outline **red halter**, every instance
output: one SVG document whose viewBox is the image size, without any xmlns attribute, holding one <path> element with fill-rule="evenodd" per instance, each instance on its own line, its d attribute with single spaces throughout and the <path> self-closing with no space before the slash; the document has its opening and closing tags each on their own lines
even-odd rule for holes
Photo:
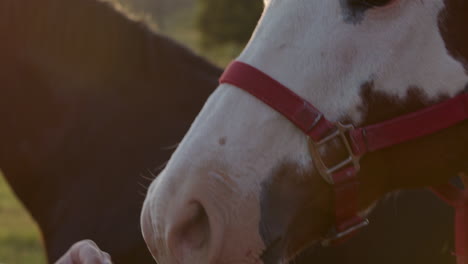
<svg viewBox="0 0 468 264">
<path fill-rule="evenodd" d="M 455 254 L 457 258 L 457 264 L 468 264 L 468 226 L 467 228 L 468 220 L 468 179 L 466 175 L 462 175 L 462 179 L 464 182 L 465 190 L 462 190 L 450 184 L 435 187 L 431 188 L 433 192 L 437 194 L 440 198 L 450 205 L 455 208 Z"/>
<path fill-rule="evenodd" d="M 369 221 L 358 216 L 358 194 L 359 180 L 357 175 L 360 168 L 359 161 L 360 157 L 367 153 L 385 148 L 434 133 L 460 123 L 468 118 L 468 93 L 464 93 L 456 97 L 416 112 L 374 125 L 358 128 L 328 121 L 321 112 L 308 102 L 274 79 L 257 69 L 247 64 L 235 61 L 226 69 L 219 82 L 231 84 L 246 91 L 259 99 L 283 115 L 309 136 L 309 144 L 316 168 L 325 181 L 333 185 L 335 196 L 335 228 L 333 236 L 325 240 L 325 244 L 340 242 L 348 238 L 359 229 L 367 225 Z M 318 147 L 326 144 L 333 139 L 340 139 L 348 153 L 348 158 L 334 167 L 328 168 L 322 160 Z M 459 202 L 463 201 L 465 213 L 464 223 L 468 223 L 468 195 L 457 197 Z M 463 248 L 468 248 L 468 233 L 464 224 L 456 231 L 465 234 Z M 461 253 L 466 253 L 467 249 Z M 458 262 L 460 264 L 468 262 Z"/>
</svg>

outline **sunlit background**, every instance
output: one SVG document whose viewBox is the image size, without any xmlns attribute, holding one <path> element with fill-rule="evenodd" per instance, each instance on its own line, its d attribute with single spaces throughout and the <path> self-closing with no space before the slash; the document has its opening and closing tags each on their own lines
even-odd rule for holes
<svg viewBox="0 0 468 264">
<path fill-rule="evenodd" d="M 168 36 L 188 46 L 194 51 L 221 66 L 225 66 L 231 59 L 238 55 L 249 39 L 261 13 L 263 5 L 263 0 L 139 0 L 97 0 L 111 3 L 115 8 L 131 19 L 142 21 L 155 31 Z"/>
<path fill-rule="evenodd" d="M 102 0 L 108 2 L 130 19 L 143 22 L 154 31 L 168 36 L 186 45 L 196 52 L 220 66 L 225 66 L 233 57 L 237 55 L 247 41 L 256 22 L 261 12 L 262 1 L 246 0 Z M 20 203 L 14 196 L 0 172 L 0 264 L 41 264 L 46 262 L 42 247 L 41 235 L 34 222 Z M 66 1 L 81 1 L 79 0 L 62 0 Z"/>
<path fill-rule="evenodd" d="M 38 230 L 35 224 L 21 205 L 16 199 L 11 191 L 8 187 L 3 177 L 0 174 L 0 263 L 4 264 L 15 263 L 45 263 L 45 258 L 43 254 L 40 235 Z"/>
</svg>

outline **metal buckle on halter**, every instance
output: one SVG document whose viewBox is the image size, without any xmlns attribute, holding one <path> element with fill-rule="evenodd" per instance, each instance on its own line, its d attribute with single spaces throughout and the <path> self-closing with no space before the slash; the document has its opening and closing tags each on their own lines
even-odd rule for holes
<svg viewBox="0 0 468 264">
<path fill-rule="evenodd" d="M 348 137 L 350 131 L 354 130 L 354 125 L 344 125 L 341 123 L 336 123 L 336 130 L 332 133 L 318 142 L 315 142 L 309 137 L 309 147 L 316 169 L 325 181 L 332 185 L 336 184 L 333 178 L 333 174 L 349 166 L 353 166 L 358 172 L 360 168 L 360 156 L 355 155 Z M 341 144 L 346 150 L 347 154 L 347 158 L 332 167 L 328 167 L 323 160 L 323 154 L 321 153 L 321 149 L 324 145 L 329 144 L 337 138 Z M 369 224 L 369 220 L 365 218 L 355 224 L 340 232 L 336 228 L 332 230 L 328 236 L 321 242 L 322 246 L 330 246 L 341 240 L 343 240 L 357 231 L 365 227 Z"/>
<path fill-rule="evenodd" d="M 332 232 L 329 236 L 321 241 L 321 245 L 324 247 L 328 247 L 334 244 L 334 242 L 339 241 L 337 240 L 343 239 L 357 231 L 369 225 L 370 221 L 366 218 L 364 218 L 363 221 L 355 225 L 350 227 L 342 232 L 337 233 L 336 231 Z"/>
<path fill-rule="evenodd" d="M 309 148 L 316 168 L 319 173 L 325 181 L 334 186 L 333 174 L 349 165 L 354 166 L 357 171 L 360 169 L 360 157 L 354 154 L 350 143 L 348 139 L 347 134 L 354 129 L 354 125 L 344 125 L 341 123 L 336 123 L 336 131 L 326 137 L 319 142 L 315 142 L 309 138 Z M 345 148 L 348 154 L 347 158 L 334 166 L 328 167 L 323 160 L 323 156 L 320 151 L 320 147 L 335 139 L 341 139 L 342 144 Z"/>
</svg>

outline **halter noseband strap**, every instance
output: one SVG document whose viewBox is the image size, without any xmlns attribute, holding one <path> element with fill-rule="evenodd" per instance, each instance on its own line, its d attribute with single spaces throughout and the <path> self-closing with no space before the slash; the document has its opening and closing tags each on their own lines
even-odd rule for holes
<svg viewBox="0 0 468 264">
<path fill-rule="evenodd" d="M 280 83 L 261 71 L 245 63 L 236 61 L 231 63 L 221 77 L 219 82 L 230 84 L 246 91 L 259 99 L 283 115 L 309 136 L 309 145 L 316 168 L 325 181 L 333 185 L 335 196 L 335 226 L 333 235 L 324 240 L 325 244 L 341 242 L 353 235 L 359 229 L 367 225 L 368 221 L 359 216 L 358 195 L 359 180 L 357 175 L 360 169 L 359 160 L 362 155 L 434 133 L 450 127 L 468 119 L 468 92 L 428 108 L 381 123 L 361 128 L 355 128 L 350 125 L 346 126 L 340 123 L 334 123 L 327 120 L 324 115 L 311 104 Z M 325 164 L 318 149 L 332 140 L 340 140 L 348 154 L 348 158 L 332 168 L 328 168 Z"/>
</svg>

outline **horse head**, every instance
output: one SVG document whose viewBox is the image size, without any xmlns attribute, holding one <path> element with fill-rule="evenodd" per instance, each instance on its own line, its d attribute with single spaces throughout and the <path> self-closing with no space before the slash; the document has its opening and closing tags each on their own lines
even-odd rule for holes
<svg viewBox="0 0 468 264">
<path fill-rule="evenodd" d="M 285 263 L 306 247 L 324 240 L 333 224 L 334 216 L 333 188 L 319 175 L 313 161 L 318 158 L 310 152 L 307 135 L 266 104 L 232 84 L 222 83 L 211 96 L 165 168 L 151 186 L 144 207 L 142 217 L 143 234 L 155 258 L 162 263 L 275 263 Z M 468 41 L 462 30 L 468 3 L 460 1 L 425 0 L 421 1 L 405 0 L 265 0 L 265 10 L 249 43 L 237 60 L 259 70 L 280 83 L 313 105 L 330 121 L 362 126 L 383 121 L 424 108 L 462 93 L 468 81 L 468 76 L 463 61 L 467 56 Z M 358 201 L 359 215 L 366 215 L 379 198 L 396 189 L 425 186 L 445 181 L 459 172 L 468 169 L 466 164 L 468 127 L 466 122 L 442 132 L 385 149 L 362 157 Z M 335 143 L 316 151 L 334 162 L 341 159 L 327 153 L 336 151 Z"/>
</svg>

